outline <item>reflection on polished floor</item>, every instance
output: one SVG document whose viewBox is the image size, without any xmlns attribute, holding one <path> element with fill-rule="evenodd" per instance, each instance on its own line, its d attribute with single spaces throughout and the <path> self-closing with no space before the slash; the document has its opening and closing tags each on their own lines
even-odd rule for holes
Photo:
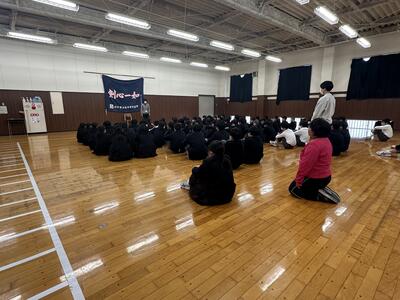
<svg viewBox="0 0 400 300">
<path fill-rule="evenodd" d="M 259 166 L 242 166 L 235 174 L 237 192 L 231 204 L 217 207 L 202 207 L 191 201 L 186 192 L 179 189 L 179 183 L 186 179 L 197 162 L 188 161 L 184 155 L 174 155 L 165 149 L 159 150 L 156 158 L 115 163 L 91 154 L 88 148 L 75 142 L 75 132 L 0 139 L 0 299 L 24 299 L 45 292 L 50 299 L 72 299 L 73 277 L 87 299 L 238 299 L 335 299 L 400 299 L 400 161 L 393 158 L 379 158 L 374 155 L 375 151 L 390 144 L 353 140 L 349 154 L 334 159 L 332 188 L 340 194 L 343 201 L 337 206 L 294 199 L 288 195 L 287 187 L 296 172 L 299 149 L 287 151 L 265 146 L 265 158 Z M 52 223 L 44 217 L 43 207 L 18 147 L 19 142 L 50 215 Z M 60 246 L 53 241 L 57 233 L 73 271 L 68 273 L 66 261 L 60 260 Z"/>
</svg>

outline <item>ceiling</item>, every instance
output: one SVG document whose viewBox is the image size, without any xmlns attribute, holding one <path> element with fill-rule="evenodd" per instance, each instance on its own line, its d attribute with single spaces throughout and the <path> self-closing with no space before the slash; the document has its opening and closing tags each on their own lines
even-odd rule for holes
<svg viewBox="0 0 400 300">
<path fill-rule="evenodd" d="M 251 59 L 240 53 L 240 49 L 247 48 L 258 51 L 265 55 L 277 55 L 281 53 L 337 43 L 348 39 L 338 29 L 338 25 L 330 25 L 315 15 L 313 9 L 320 5 L 324 5 L 337 14 L 343 24 L 349 24 L 364 37 L 400 30 L 400 0 L 320 0 L 301 5 L 294 0 L 144 0 L 90 0 L 74 1 L 81 6 L 77 13 L 55 8 L 29 0 L 0 0 L 0 18 L 1 34 L 12 28 L 19 31 L 33 32 L 53 36 L 67 45 L 70 41 L 80 40 L 127 50 L 140 50 L 155 56 L 168 56 L 217 64 L 227 64 Z M 112 24 L 103 18 L 106 12 L 120 13 L 148 21 L 152 26 L 150 30 L 135 29 L 131 27 Z M 201 39 L 198 43 L 179 40 L 167 35 L 166 31 L 171 28 L 178 29 L 197 34 Z M 233 52 L 219 50 L 208 45 L 213 39 L 234 44 L 236 48 Z"/>
</svg>

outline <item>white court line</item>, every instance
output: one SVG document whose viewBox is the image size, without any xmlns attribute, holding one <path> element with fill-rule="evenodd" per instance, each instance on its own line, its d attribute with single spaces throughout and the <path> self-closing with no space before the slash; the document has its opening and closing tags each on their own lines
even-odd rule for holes
<svg viewBox="0 0 400 300">
<path fill-rule="evenodd" d="M 15 159 L 16 161 L 16 159 L 20 160 L 22 158 L 20 156 L 16 157 L 17 156 L 12 156 L 4 157 L 0 156 L 0 160 L 7 159 Z"/>
<path fill-rule="evenodd" d="M 55 247 L 51 249 L 47 250 L 34 255 L 23 259 L 16 262 L 11 263 L 7 265 L 3 266 L 0 267 L 0 272 L 4 271 L 17 266 L 25 263 L 36 259 L 46 255 L 55 251 Z"/>
<path fill-rule="evenodd" d="M 5 179 L 17 177 L 27 175 L 27 173 L 21 173 L 23 174 L 12 175 L 8 176 L 0 177 L 0 179 Z"/>
<path fill-rule="evenodd" d="M 19 165 L 23 165 L 23 163 L 21 162 L 18 163 L 5 165 L 0 165 L 1 168 L 6 167 Z"/>
<path fill-rule="evenodd" d="M 58 255 L 61 264 L 72 295 L 75 300 L 85 299 L 82 291 L 69 260 L 61 241 L 53 222 L 46 205 L 35 180 L 25 156 L 19 143 L 16 143 L 20 151 L 24 164 L 33 187 L 40 207 L 47 226 L 48 226 L 50 235 Z"/>
<path fill-rule="evenodd" d="M 13 172 L 18 171 L 25 170 L 25 168 L 20 168 L 18 169 L 14 169 L 8 170 L 0 171 L 0 173 Z"/>
<path fill-rule="evenodd" d="M 36 232 L 47 228 L 44 224 L 43 226 L 29 230 L 23 232 L 17 233 L 13 233 L 3 235 L 5 236 L 0 237 L 0 243 L 3 242 L 20 237 Z"/>
<path fill-rule="evenodd" d="M 33 190 L 33 187 L 29 188 L 21 189 L 17 190 L 8 192 L 0 193 L 0 196 L 11 194 L 20 192 L 29 190 Z"/>
<path fill-rule="evenodd" d="M 14 182 L 4 184 L 0 184 L 0 187 L 5 186 L 16 184 L 21 183 L 28 182 L 31 180 L 24 180 L 20 181 Z"/>
<path fill-rule="evenodd" d="M 30 300 L 38 300 L 43 298 L 63 288 L 68 286 L 68 282 L 66 281 L 64 281 L 60 283 L 38 294 L 27 299 Z"/>
<path fill-rule="evenodd" d="M 3 218 L 5 219 L 0 219 L 0 223 L 3 222 L 14 219 L 29 215 L 34 214 L 38 212 L 40 212 L 40 210 L 36 210 L 34 211 L 28 212 L 17 215 L 11 217 Z"/>
<path fill-rule="evenodd" d="M 37 197 L 33 197 L 31 198 L 25 199 L 13 202 L 2 204 L 1 203 L 0 208 L 3 207 L 9 206 L 17 204 L 26 202 L 35 200 L 36 198 Z"/>
</svg>

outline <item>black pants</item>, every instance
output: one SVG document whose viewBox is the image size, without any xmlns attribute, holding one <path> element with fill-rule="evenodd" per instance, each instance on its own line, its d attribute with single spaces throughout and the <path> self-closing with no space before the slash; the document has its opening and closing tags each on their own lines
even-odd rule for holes
<svg viewBox="0 0 400 300">
<path fill-rule="evenodd" d="M 377 135 L 379 140 L 383 142 L 385 142 L 389 140 L 389 137 L 386 136 L 382 131 L 383 130 L 374 130 L 374 134 Z"/>
<path fill-rule="evenodd" d="M 150 117 L 149 113 L 143 113 L 142 117 L 144 121 L 148 121 Z"/>
<path fill-rule="evenodd" d="M 301 187 L 297 187 L 295 181 L 292 182 L 289 187 L 289 192 L 294 196 L 298 198 L 303 198 L 309 200 L 318 200 L 318 190 L 324 188 L 329 184 L 331 180 L 331 176 L 328 177 L 319 179 L 307 178 L 305 178 Z"/>
<path fill-rule="evenodd" d="M 285 149 L 292 149 L 295 147 L 287 143 L 286 138 L 278 138 L 277 141 L 281 143 L 283 144 L 281 145 L 283 145 Z"/>
<path fill-rule="evenodd" d="M 300 136 L 296 135 L 296 140 L 297 146 L 302 147 L 306 146 L 305 145 L 305 143 L 300 140 Z"/>
</svg>

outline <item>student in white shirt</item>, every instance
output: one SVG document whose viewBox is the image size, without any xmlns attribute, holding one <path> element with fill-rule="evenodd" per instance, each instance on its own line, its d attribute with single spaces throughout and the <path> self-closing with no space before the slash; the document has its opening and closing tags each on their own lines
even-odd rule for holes
<svg viewBox="0 0 400 300">
<path fill-rule="evenodd" d="M 275 142 L 271 142 L 271 145 L 275 146 L 279 143 L 281 143 L 285 149 L 293 149 L 296 144 L 296 137 L 294 133 L 290 128 L 289 122 L 283 121 L 281 124 L 281 129 L 284 131 L 276 136 L 276 140 Z"/>
<path fill-rule="evenodd" d="M 334 86 L 332 82 L 330 81 L 325 81 L 320 85 L 322 97 L 319 99 L 316 105 L 313 114 L 311 121 L 312 120 L 319 118 L 325 119 L 329 124 L 332 124 L 332 118 L 335 112 L 336 101 L 335 97 L 331 94 L 331 92 Z"/>
<path fill-rule="evenodd" d="M 385 119 L 381 121 L 381 126 L 375 126 L 372 132 L 380 141 L 385 142 L 389 140 L 389 139 L 393 137 L 393 130 L 390 119 Z"/>
<path fill-rule="evenodd" d="M 303 118 L 300 122 L 300 128 L 296 131 L 294 133 L 296 137 L 297 146 L 302 147 L 304 147 L 307 142 L 308 144 L 310 137 L 309 138 L 308 127 L 308 121 L 304 119 Z"/>
</svg>

